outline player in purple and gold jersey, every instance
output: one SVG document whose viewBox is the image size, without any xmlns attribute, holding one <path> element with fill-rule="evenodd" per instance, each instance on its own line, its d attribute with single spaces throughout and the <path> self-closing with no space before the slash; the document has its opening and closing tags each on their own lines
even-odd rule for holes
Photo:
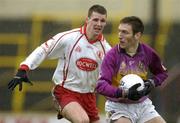
<svg viewBox="0 0 180 123">
<path fill-rule="evenodd" d="M 107 100 L 105 104 L 105 110 L 107 113 L 108 118 L 111 123 L 165 123 L 164 119 L 161 117 L 155 109 L 154 106 L 148 96 L 152 89 L 158 86 L 161 86 L 163 82 L 167 77 L 167 72 L 160 59 L 156 52 L 152 48 L 147 45 L 140 42 L 140 40 L 144 30 L 144 26 L 142 22 L 139 18 L 134 16 L 129 16 L 131 17 L 126 17 L 121 20 L 118 28 L 118 32 L 120 43 L 110 50 L 106 55 L 101 66 L 100 77 L 96 88 L 97 92 L 107 97 Z M 127 91 L 126 91 L 119 87 L 119 83 L 121 78 L 128 74 L 136 74 L 142 77 L 144 81 L 145 85 L 144 89 L 138 92 L 137 89 L 140 85 L 136 84 Z M 153 76 L 148 76 L 150 72 Z"/>
</svg>

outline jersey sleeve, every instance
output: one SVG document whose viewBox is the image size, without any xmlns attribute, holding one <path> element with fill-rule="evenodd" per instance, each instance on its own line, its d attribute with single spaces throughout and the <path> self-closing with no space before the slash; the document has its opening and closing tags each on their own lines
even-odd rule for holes
<svg viewBox="0 0 180 123">
<path fill-rule="evenodd" d="M 64 55 L 66 44 L 67 42 L 68 44 L 68 39 L 67 37 L 69 36 L 65 36 L 64 33 L 60 33 L 56 35 L 52 38 L 41 45 L 41 46 L 47 54 L 46 58 L 49 59 L 55 59 L 61 57 L 65 56 Z"/>
<path fill-rule="evenodd" d="M 63 57 L 62 56 L 64 52 L 64 45 L 65 39 L 64 41 L 62 37 L 61 39 L 61 35 L 63 35 L 63 33 L 60 33 L 56 35 L 52 38 L 42 44 L 35 49 L 20 65 L 22 66 L 23 65 L 29 66 L 27 67 L 31 70 L 32 70 L 36 68 L 42 63 L 44 59 L 48 58 L 49 59 L 55 59 L 59 57 Z"/>
<path fill-rule="evenodd" d="M 116 97 L 116 93 L 118 89 L 119 90 L 117 87 L 112 86 L 112 80 L 113 76 L 115 73 L 115 68 L 116 66 L 114 54 L 113 55 L 112 48 L 105 56 L 102 63 L 100 71 L 100 76 L 97 83 L 96 90 L 99 93 L 105 96 L 110 97 Z"/>
<path fill-rule="evenodd" d="M 34 69 L 38 66 L 39 66 L 40 63 L 45 59 L 46 55 L 46 53 L 43 48 L 39 46 L 39 47 L 36 48 L 24 61 L 20 64 L 21 66 L 24 65 L 28 66 L 29 70 L 33 70 Z"/>
<path fill-rule="evenodd" d="M 150 71 L 153 75 L 152 80 L 153 78 L 155 86 L 157 86 L 161 85 L 168 76 L 167 74 L 167 70 L 164 66 L 161 60 L 160 61 L 160 57 L 153 51 L 151 56 L 151 60 L 149 68 L 150 68 Z"/>
</svg>

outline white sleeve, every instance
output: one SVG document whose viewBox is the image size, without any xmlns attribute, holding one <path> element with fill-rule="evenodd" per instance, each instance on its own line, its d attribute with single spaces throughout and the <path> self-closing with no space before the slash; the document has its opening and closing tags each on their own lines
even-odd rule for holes
<svg viewBox="0 0 180 123">
<path fill-rule="evenodd" d="M 46 57 L 46 53 L 44 49 L 42 47 L 38 47 L 26 58 L 20 65 L 24 64 L 28 66 L 30 70 L 32 70 L 36 68 L 41 64 L 39 63 L 43 63 L 42 62 L 45 58 Z"/>
<path fill-rule="evenodd" d="M 56 35 L 52 38 L 41 45 L 41 46 L 45 51 L 47 54 L 47 59 L 56 59 L 62 57 L 64 57 L 64 53 L 68 42 L 70 36 L 64 36 L 64 33 L 67 33 L 65 32 L 61 33 L 60 33 Z"/>
<path fill-rule="evenodd" d="M 61 57 L 63 57 L 64 53 L 64 46 L 65 45 L 62 43 L 66 41 L 62 39 L 60 41 L 59 36 L 63 33 L 60 33 L 58 34 L 52 38 L 42 44 L 33 51 L 20 65 L 24 64 L 28 66 L 30 70 L 32 70 L 36 68 L 42 63 L 45 58 L 51 59 L 55 59 Z"/>
</svg>

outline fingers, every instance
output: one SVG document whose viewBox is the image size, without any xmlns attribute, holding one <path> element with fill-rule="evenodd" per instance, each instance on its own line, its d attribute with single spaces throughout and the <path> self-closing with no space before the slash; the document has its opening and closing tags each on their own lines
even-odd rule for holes
<svg viewBox="0 0 180 123">
<path fill-rule="evenodd" d="M 16 80 L 11 88 L 11 90 L 15 90 L 14 89 L 18 84 L 19 83 L 17 79 L 17 82 Z"/>
<path fill-rule="evenodd" d="M 32 86 L 34 84 L 30 81 L 27 82 Z"/>
<path fill-rule="evenodd" d="M 140 98 L 144 96 L 143 90 L 142 92 L 137 90 L 138 87 L 142 85 L 139 83 L 134 85 L 130 88 L 128 96 L 128 98 L 135 101 L 139 100 Z"/>
<path fill-rule="evenodd" d="M 12 85 L 13 87 L 14 81 L 15 80 L 11 80 L 8 84 L 8 89 L 11 89 Z"/>
<path fill-rule="evenodd" d="M 23 84 L 22 82 L 25 82 L 31 84 L 29 85 L 33 85 L 33 83 L 27 78 L 19 78 L 21 79 L 17 78 L 15 78 L 11 80 L 8 84 L 8 89 L 12 90 L 13 91 L 15 87 L 19 84 L 19 91 L 22 91 L 22 85 L 23 87 L 22 83 Z"/>
<path fill-rule="evenodd" d="M 14 89 L 17 85 L 19 83 L 19 79 L 15 79 L 11 80 L 8 84 L 8 89 L 13 90 L 14 90 Z"/>
<path fill-rule="evenodd" d="M 140 86 L 142 86 L 140 85 L 142 84 L 138 83 L 134 85 L 130 88 L 135 90 Z"/>
<path fill-rule="evenodd" d="M 22 82 L 20 82 L 19 85 L 19 91 L 23 90 L 22 89 Z"/>
<path fill-rule="evenodd" d="M 150 86 L 150 83 L 149 82 L 145 82 L 144 85 L 146 86 Z"/>
<path fill-rule="evenodd" d="M 144 96 L 145 94 L 145 96 L 149 94 L 151 90 L 150 91 L 149 87 L 145 87 Z"/>
</svg>

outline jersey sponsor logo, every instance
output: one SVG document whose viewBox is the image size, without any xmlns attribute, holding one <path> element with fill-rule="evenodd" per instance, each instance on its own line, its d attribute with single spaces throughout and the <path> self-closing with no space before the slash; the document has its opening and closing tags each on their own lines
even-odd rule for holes
<svg viewBox="0 0 180 123">
<path fill-rule="evenodd" d="M 91 71 L 95 70 L 98 66 L 98 64 L 95 60 L 88 58 L 81 58 L 76 61 L 76 66 L 80 69 L 84 71 Z"/>
</svg>

